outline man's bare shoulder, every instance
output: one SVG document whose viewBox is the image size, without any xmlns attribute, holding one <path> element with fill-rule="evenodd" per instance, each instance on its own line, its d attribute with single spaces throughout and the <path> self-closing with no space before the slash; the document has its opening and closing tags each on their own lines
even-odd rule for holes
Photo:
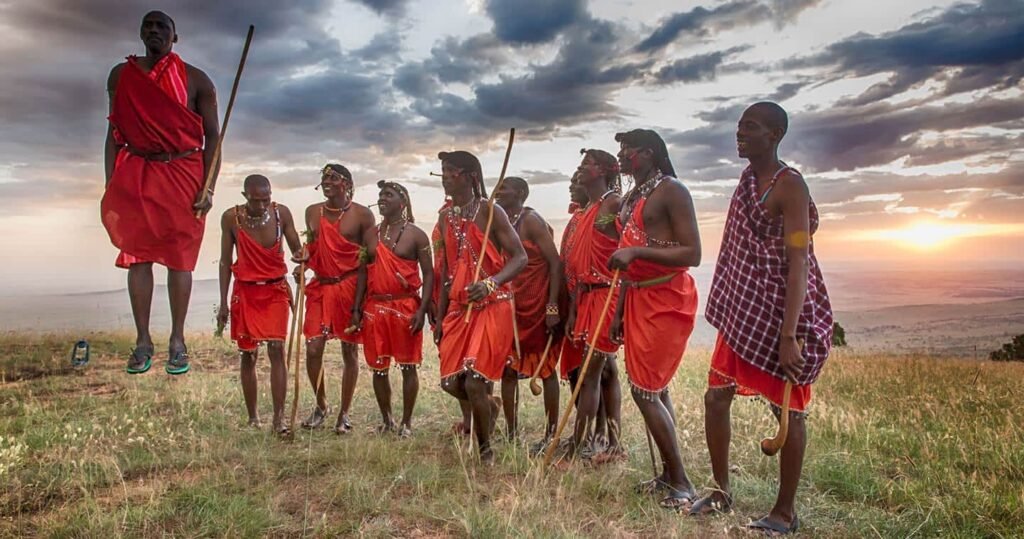
<svg viewBox="0 0 1024 539">
<path fill-rule="evenodd" d="M 429 237 L 425 231 L 417 225 L 413 223 L 409 223 L 408 229 L 408 233 L 412 236 L 417 246 L 424 245 L 429 245 Z"/>
<path fill-rule="evenodd" d="M 797 171 L 791 169 L 783 172 L 779 177 L 776 183 L 777 187 L 781 188 L 786 192 L 798 192 L 809 193 L 809 188 L 802 174 Z"/>
<path fill-rule="evenodd" d="M 119 63 L 112 67 L 108 76 L 108 83 L 107 81 L 108 90 L 112 91 L 115 89 L 120 77 L 121 73 L 127 64 L 127 60 Z"/>
<path fill-rule="evenodd" d="M 289 207 L 283 204 L 279 203 L 275 203 L 278 212 L 283 219 L 292 219 L 292 213 Z"/>
<path fill-rule="evenodd" d="M 202 70 L 190 64 L 184 63 L 189 80 L 194 81 L 198 90 L 202 90 L 211 91 L 215 90 L 215 86 L 209 76 Z"/>
<path fill-rule="evenodd" d="M 620 209 L 622 202 L 622 197 L 617 193 L 611 193 L 601 203 L 602 213 L 609 213 L 607 212 L 616 213 Z"/>
<path fill-rule="evenodd" d="M 230 227 L 234 225 L 236 219 L 237 213 L 237 206 L 231 206 L 223 212 L 221 220 L 222 225 L 226 227 Z"/>
<path fill-rule="evenodd" d="M 660 201 L 663 200 L 670 203 L 675 200 L 679 200 L 680 197 L 684 197 L 689 198 L 690 196 L 688 189 L 678 178 L 672 177 L 667 177 L 662 182 L 652 193 L 650 198 Z"/>
</svg>

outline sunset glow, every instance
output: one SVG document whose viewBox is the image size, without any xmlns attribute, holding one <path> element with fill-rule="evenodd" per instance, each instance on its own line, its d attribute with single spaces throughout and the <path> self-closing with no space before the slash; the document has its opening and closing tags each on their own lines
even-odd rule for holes
<svg viewBox="0 0 1024 539">
<path fill-rule="evenodd" d="M 855 234 L 856 239 L 870 241 L 880 241 L 893 243 L 921 251 L 934 251 L 947 247 L 959 240 L 982 237 L 995 236 L 1003 236 L 1022 232 L 1024 226 L 1015 224 L 946 223 L 942 222 L 919 222 L 903 228 L 866 231 Z"/>
</svg>

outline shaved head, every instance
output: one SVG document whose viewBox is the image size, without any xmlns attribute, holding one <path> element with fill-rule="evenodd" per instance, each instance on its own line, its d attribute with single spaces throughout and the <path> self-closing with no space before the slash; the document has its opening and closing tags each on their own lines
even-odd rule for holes
<svg viewBox="0 0 1024 539">
<path fill-rule="evenodd" d="M 784 136 L 788 129 L 788 116 L 784 109 L 779 105 L 773 102 L 763 101 L 754 104 L 749 107 L 747 111 L 755 112 L 758 116 L 769 129 L 781 129 Z"/>
<path fill-rule="evenodd" d="M 262 175 L 253 174 L 246 177 L 244 181 L 243 188 L 246 193 L 262 189 L 270 190 L 271 186 L 269 179 Z"/>
<path fill-rule="evenodd" d="M 153 17 L 157 17 L 165 19 L 169 23 L 172 30 L 176 32 L 176 28 L 174 20 L 170 16 L 163 12 L 158 10 L 148 12 L 143 18 L 143 22 L 144 21 L 149 18 Z"/>
<path fill-rule="evenodd" d="M 504 184 L 506 184 L 512 189 L 519 192 L 523 201 L 527 199 L 529 195 L 529 189 L 527 181 L 520 177 L 509 176 L 511 177 L 505 177 Z"/>
</svg>

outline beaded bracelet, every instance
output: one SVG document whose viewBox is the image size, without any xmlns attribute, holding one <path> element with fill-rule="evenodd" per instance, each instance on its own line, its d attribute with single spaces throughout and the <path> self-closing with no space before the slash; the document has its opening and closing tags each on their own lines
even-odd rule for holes
<svg viewBox="0 0 1024 539">
<path fill-rule="evenodd" d="M 559 308 L 557 304 L 550 303 L 546 305 L 546 315 L 551 316 L 559 316 Z"/>
</svg>

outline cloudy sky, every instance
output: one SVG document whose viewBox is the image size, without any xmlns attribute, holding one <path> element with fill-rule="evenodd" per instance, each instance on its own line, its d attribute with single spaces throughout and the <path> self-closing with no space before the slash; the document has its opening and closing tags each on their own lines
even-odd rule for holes
<svg viewBox="0 0 1024 539">
<path fill-rule="evenodd" d="M 328 160 L 348 164 L 356 177 L 358 202 L 374 202 L 378 178 L 398 179 L 411 185 L 417 219 L 429 227 L 443 197 L 433 172 L 438 150 L 468 149 L 479 153 L 488 176 L 497 177 L 509 127 L 518 129 L 509 171 L 533 183 L 531 202 L 557 229 L 564 225 L 568 176 L 578 163 L 581 146 L 616 151 L 613 133 L 636 127 L 655 128 L 668 140 L 674 166 L 695 197 L 708 265 L 713 263 L 729 198 L 743 164 L 735 156 L 734 129 L 743 107 L 757 100 L 775 99 L 791 113 L 781 157 L 803 171 L 824 219 L 815 243 L 825 267 L 853 261 L 948 266 L 1024 263 L 1024 37 L 1024 1 L 735 0 L 690 2 L 651 0 L 222 0 L 179 0 L 159 6 L 175 18 L 180 38 L 176 51 L 209 74 L 219 87 L 223 111 L 248 23 L 257 30 L 229 131 L 215 213 L 240 202 L 240 179 L 261 172 L 273 180 L 276 199 L 297 209 L 319 200 L 317 171 Z M 106 108 L 105 81 L 110 68 L 127 55 L 144 53 L 138 34 L 139 20 L 153 4 L 121 0 L 0 0 L 0 108 L 5 122 L 0 144 L 1 243 L 9 261 L 0 270 L 0 291 L 103 289 L 123 286 L 124 274 L 111 266 L 116 253 L 98 221 Z M 211 219 L 197 277 L 215 277 L 218 232 Z"/>
</svg>

